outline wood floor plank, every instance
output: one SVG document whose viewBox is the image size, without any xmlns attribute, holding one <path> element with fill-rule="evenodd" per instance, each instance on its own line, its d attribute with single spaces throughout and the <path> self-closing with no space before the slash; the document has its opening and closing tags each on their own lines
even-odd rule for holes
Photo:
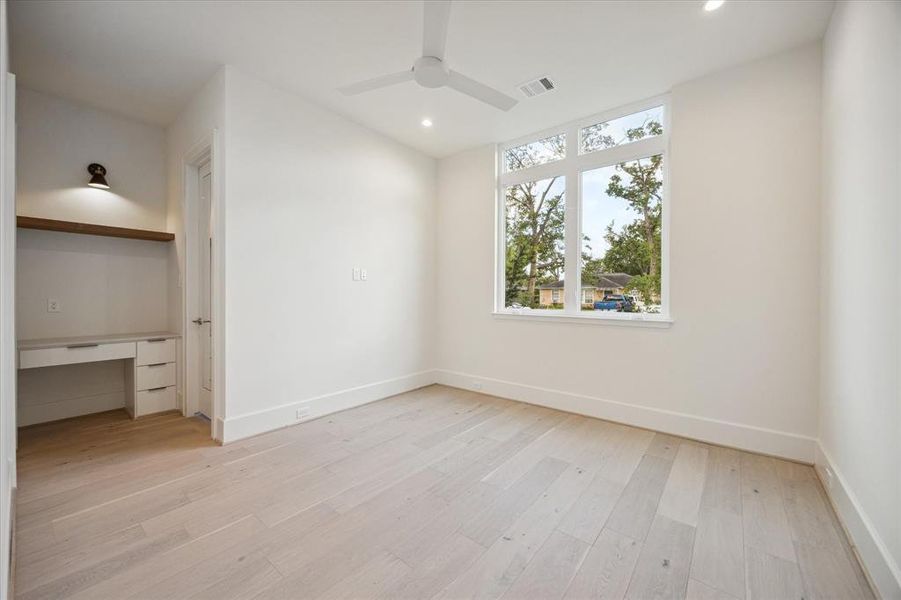
<svg viewBox="0 0 901 600">
<path fill-rule="evenodd" d="M 601 475 L 608 480 L 625 485 L 631 478 L 655 438 L 655 434 L 652 432 L 616 424 L 606 423 L 608 431 L 602 450 L 602 460 Z"/>
<path fill-rule="evenodd" d="M 658 505 L 672 465 L 671 461 L 652 455 L 645 455 L 642 459 L 629 482 L 625 487 L 607 521 L 606 526 L 635 540 L 644 540 L 657 512 Z"/>
<path fill-rule="evenodd" d="M 708 450 L 707 471 L 698 516 L 698 523 L 695 536 L 690 576 L 693 579 L 733 598 L 743 598 L 745 594 L 745 568 L 741 498 L 740 454 L 736 451 L 711 446 Z M 696 586 L 701 594 L 701 586 Z"/>
<path fill-rule="evenodd" d="M 176 547 L 189 541 L 190 537 L 185 530 L 177 530 L 155 538 L 146 540 L 117 555 L 64 576 L 21 591 L 17 588 L 17 597 L 27 600 L 52 599 L 71 596 L 145 560 L 146 558 Z"/>
<path fill-rule="evenodd" d="M 869 597 L 861 588 L 855 573 L 844 553 L 832 547 L 827 547 L 795 541 L 796 552 L 807 600 L 832 600 L 837 599 L 856 600 Z"/>
<path fill-rule="evenodd" d="M 638 559 L 641 544 L 633 539 L 609 529 L 603 529 L 581 565 L 565 594 L 567 600 L 593 599 L 598 600 L 623 600 Z"/>
<path fill-rule="evenodd" d="M 567 463 L 551 457 L 545 457 L 508 489 L 502 491 L 494 502 L 478 513 L 461 528 L 461 533 L 485 547 L 491 546 L 512 524 L 521 513 L 534 503 L 539 494 L 543 493 L 568 467 Z"/>
<path fill-rule="evenodd" d="M 500 598 L 523 571 L 545 541 L 553 532 L 562 517 L 589 484 L 593 477 L 580 468 L 570 466 L 551 486 L 514 524 L 509 530 L 486 551 L 472 566 L 436 597 L 449 599 L 456 598 Z"/>
<path fill-rule="evenodd" d="M 681 439 L 674 436 L 662 433 L 655 433 L 646 453 L 650 455 L 655 456 L 669 460 L 674 460 L 681 444 Z"/>
<path fill-rule="evenodd" d="M 701 511 L 710 506 L 740 516 L 742 512 L 741 461 L 742 452 L 735 450 L 711 445 L 708 449 L 707 471 L 704 488 L 701 500 Z"/>
<path fill-rule="evenodd" d="M 633 598 L 694 597 L 724 600 L 838 597 L 869 600 L 873 597 L 834 513 L 810 467 L 545 408 L 435 385 L 220 447 L 209 439 L 209 423 L 168 413 L 133 421 L 122 410 L 36 426 L 20 431 L 16 545 L 17 598 L 110 599 L 365 597 L 370 598 Z"/>
<path fill-rule="evenodd" d="M 72 597 L 82 600 L 93 598 L 119 597 L 123 598 L 142 593 L 148 593 L 156 588 L 161 579 L 172 577 L 191 569 L 208 558 L 236 545 L 247 543 L 253 536 L 264 529 L 262 523 L 253 518 L 247 518 L 232 524 L 216 532 L 197 540 L 190 540 L 169 551 L 152 556 L 130 569 L 123 569 Z"/>
<path fill-rule="evenodd" d="M 685 597 L 689 575 L 692 544 L 695 532 L 693 527 L 682 522 L 671 519 L 663 515 L 658 515 L 654 520 L 641 551 L 625 597 L 631 600 L 681 599 Z"/>
<path fill-rule="evenodd" d="M 701 582 L 693 579 L 689 579 L 686 594 L 686 600 L 738 600 L 737 598 Z M 775 598 L 770 600 L 776 600 Z"/>
<path fill-rule="evenodd" d="M 318 597 L 324 599 L 341 600 L 351 598 L 361 598 L 374 599 L 391 598 L 391 592 L 402 582 L 407 580 L 412 570 L 403 561 L 389 553 L 385 552 L 377 555 L 372 561 L 337 584 L 331 587 Z"/>
<path fill-rule="evenodd" d="M 422 556 L 405 579 L 397 583 L 393 589 L 386 590 L 387 597 L 392 598 L 413 599 L 430 598 L 436 594 L 457 578 L 466 570 L 485 552 L 485 548 L 465 536 L 453 534 L 443 540 L 434 551 Z"/>
<path fill-rule="evenodd" d="M 743 532 L 745 545 L 788 561 L 796 562 L 792 536 L 782 496 L 781 486 L 776 471 L 774 461 L 768 457 L 743 453 L 741 460 L 742 504 Z"/>
<path fill-rule="evenodd" d="M 565 516 L 559 527 L 560 531 L 568 534 L 589 544 L 593 544 L 604 527 L 617 502 L 622 494 L 625 484 L 609 480 L 599 473 Z"/>
<path fill-rule="evenodd" d="M 746 550 L 747 580 L 747 600 L 772 600 L 776 599 L 799 600 L 805 597 L 799 568 L 796 562 L 773 556 L 758 548 L 748 546 Z"/>
<path fill-rule="evenodd" d="M 449 502 L 433 496 L 432 500 L 439 507 L 420 528 L 411 528 L 399 535 L 394 536 L 385 542 L 385 546 L 389 551 L 403 560 L 414 569 L 418 568 L 433 555 L 441 552 L 441 548 L 449 539 L 456 537 L 470 519 L 486 506 L 492 506 L 502 492 L 499 488 L 477 480 L 471 487 Z"/>
<path fill-rule="evenodd" d="M 742 527 L 742 521 L 740 515 L 724 509 L 708 507 L 701 511 L 694 541 L 690 577 L 737 598 L 743 598 L 745 593 L 745 566 Z"/>
<path fill-rule="evenodd" d="M 689 443 L 680 444 L 662 495 L 660 501 L 658 512 L 663 515 L 691 526 L 697 526 L 698 511 L 707 473 L 707 460 L 708 450 L 700 445 Z"/>
<path fill-rule="evenodd" d="M 551 534 L 514 583 L 504 595 L 504 598 L 530 600 L 549 600 L 555 598 L 562 598 L 590 548 L 589 544 L 557 530 Z"/>
</svg>

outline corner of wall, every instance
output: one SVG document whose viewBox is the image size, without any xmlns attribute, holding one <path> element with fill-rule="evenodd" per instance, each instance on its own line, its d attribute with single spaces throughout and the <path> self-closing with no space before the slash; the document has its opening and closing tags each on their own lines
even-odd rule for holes
<svg viewBox="0 0 901 600">
<path fill-rule="evenodd" d="M 901 569 L 894 560 L 886 543 L 864 509 L 847 480 L 835 464 L 822 444 L 818 442 L 815 465 L 815 469 L 832 506 L 872 586 L 884 600 L 901 600 Z"/>
</svg>

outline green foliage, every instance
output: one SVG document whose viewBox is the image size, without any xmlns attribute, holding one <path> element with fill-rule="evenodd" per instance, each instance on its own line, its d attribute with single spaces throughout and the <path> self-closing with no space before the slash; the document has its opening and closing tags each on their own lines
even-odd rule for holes
<svg viewBox="0 0 901 600">
<path fill-rule="evenodd" d="M 544 181 L 530 182 L 512 186 L 506 190 L 506 231 L 505 298 L 507 305 L 515 302 L 535 309 L 539 305 L 538 285 L 556 281 L 562 276 L 564 264 L 564 212 L 565 206 L 563 186 L 555 185 L 559 178 L 555 177 Z M 544 155 L 562 155 L 564 148 L 564 136 L 555 136 L 540 142 L 512 149 L 504 153 L 508 168 L 514 170 L 538 164 Z"/>
<path fill-rule="evenodd" d="M 625 288 L 627 292 L 640 296 L 646 303 L 659 303 L 660 293 L 660 275 L 659 274 L 649 275 L 645 274 L 634 277 Z"/>
<path fill-rule="evenodd" d="M 657 303 L 660 298 L 662 193 L 662 155 L 617 164 L 606 189 L 607 196 L 624 200 L 636 215 L 636 219 L 618 230 L 612 222 L 607 227 L 603 236 L 609 247 L 604 257 L 583 262 L 583 281 L 592 283 L 598 272 L 620 272 L 636 276 L 628 289 L 639 295 L 647 303 Z M 627 130 L 626 137 L 629 142 L 662 133 L 662 125 L 652 120 L 641 126 Z M 598 143 L 608 143 L 602 137 Z"/>
<path fill-rule="evenodd" d="M 645 238 L 643 224 L 637 220 L 623 227 L 619 233 L 614 228 L 613 223 L 608 224 L 604 235 L 609 247 L 603 258 L 599 259 L 602 271 L 612 273 L 626 273 L 634 275 L 645 274 L 650 272 L 651 249 Z"/>
</svg>

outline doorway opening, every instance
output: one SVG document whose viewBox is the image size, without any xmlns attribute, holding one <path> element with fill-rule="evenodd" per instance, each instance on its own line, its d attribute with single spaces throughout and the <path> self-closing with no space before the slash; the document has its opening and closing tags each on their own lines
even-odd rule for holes
<svg viewBox="0 0 901 600">
<path fill-rule="evenodd" d="M 211 421 L 211 437 L 221 441 L 222 412 L 219 408 L 220 388 L 217 384 L 217 361 L 222 342 L 217 315 L 221 309 L 218 268 L 221 263 L 220 240 L 217 234 L 217 171 L 214 153 L 215 131 L 211 138 L 199 144 L 185 156 L 183 210 L 184 224 L 183 253 L 183 282 L 184 294 L 183 305 L 184 399 L 181 410 L 186 417 L 198 416 Z"/>
</svg>

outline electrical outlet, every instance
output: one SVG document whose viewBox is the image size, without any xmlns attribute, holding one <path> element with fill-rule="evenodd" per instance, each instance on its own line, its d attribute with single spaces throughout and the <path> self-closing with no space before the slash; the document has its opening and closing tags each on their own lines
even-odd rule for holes
<svg viewBox="0 0 901 600">
<path fill-rule="evenodd" d="M 476 380 L 472 381 L 472 388 L 475 390 L 482 390 L 483 386 L 481 382 L 479 381 L 474 381 Z"/>
<path fill-rule="evenodd" d="M 360 270 L 360 280 L 363 281 L 367 281 L 368 277 L 368 273 L 366 268 Z"/>
<path fill-rule="evenodd" d="M 59 300 L 55 299 L 47 299 L 47 312 L 52 313 L 56 313 L 61 312 L 61 308 Z"/>
<path fill-rule="evenodd" d="M 296 411 L 296 420 L 300 421 L 301 420 L 306 419 L 309 415 L 309 411 L 308 409 L 304 407 L 305 408 L 297 408 Z"/>
</svg>

